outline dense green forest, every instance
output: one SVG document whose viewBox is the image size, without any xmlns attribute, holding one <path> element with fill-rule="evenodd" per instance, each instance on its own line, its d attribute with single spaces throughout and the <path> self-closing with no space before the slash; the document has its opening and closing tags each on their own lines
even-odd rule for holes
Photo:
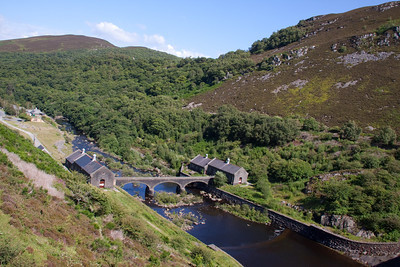
<svg viewBox="0 0 400 267">
<path fill-rule="evenodd" d="M 0 53 L 0 94 L 2 105 L 9 109 L 12 102 L 27 107 L 36 106 L 51 116 L 64 116 L 81 132 L 97 141 L 102 148 L 121 157 L 125 161 L 141 168 L 150 169 L 158 168 L 164 173 L 175 173 L 182 163 L 186 163 L 197 154 L 208 154 L 212 157 L 227 158 L 248 170 L 253 187 L 228 189 L 269 207 L 286 212 L 303 219 L 318 221 L 323 213 L 352 215 L 361 227 L 375 232 L 379 240 L 398 240 L 400 236 L 400 153 L 396 145 L 396 133 L 388 127 L 377 131 L 375 136 L 363 134 L 361 130 L 353 121 L 339 127 L 328 128 L 311 118 L 300 118 L 295 116 L 288 118 L 272 117 L 254 112 L 250 113 L 241 112 L 230 106 L 223 106 L 213 115 L 200 109 L 186 110 L 182 98 L 207 90 L 213 89 L 226 79 L 252 71 L 255 67 L 249 52 L 241 51 L 231 52 L 214 59 L 201 58 L 173 60 L 165 58 L 136 57 L 111 49 L 106 51 L 78 52 L 64 52 L 40 54 L 22 54 Z M 356 174 L 345 179 L 332 179 L 325 183 L 316 183 L 310 193 L 304 193 L 311 176 L 342 170 L 354 170 Z M 282 200 L 304 207 L 307 211 L 297 211 L 281 206 Z M 295 32 L 293 41 L 300 35 Z"/>
</svg>

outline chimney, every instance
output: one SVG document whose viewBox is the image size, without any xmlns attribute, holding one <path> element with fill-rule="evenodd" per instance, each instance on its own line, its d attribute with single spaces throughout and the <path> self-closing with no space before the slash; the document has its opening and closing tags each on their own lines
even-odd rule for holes
<svg viewBox="0 0 400 267">
<path fill-rule="evenodd" d="M 82 154 L 85 154 L 85 148 L 82 149 Z"/>
<path fill-rule="evenodd" d="M 227 158 L 226 163 L 229 164 L 230 164 L 230 158 Z"/>
<path fill-rule="evenodd" d="M 208 154 L 206 154 L 205 158 L 208 158 Z"/>
<path fill-rule="evenodd" d="M 96 161 L 96 154 L 94 154 L 93 157 L 92 161 Z"/>
</svg>

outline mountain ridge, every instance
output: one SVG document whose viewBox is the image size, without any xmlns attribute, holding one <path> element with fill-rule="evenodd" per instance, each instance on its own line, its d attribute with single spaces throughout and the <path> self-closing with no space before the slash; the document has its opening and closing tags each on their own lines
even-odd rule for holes
<svg viewBox="0 0 400 267">
<path fill-rule="evenodd" d="M 80 35 L 66 34 L 68 35 L 48 35 L 16 39 L 0 41 L 0 52 L 46 52 L 63 51 L 85 49 L 112 48 L 117 47 L 105 40 L 97 38 Z"/>
</svg>

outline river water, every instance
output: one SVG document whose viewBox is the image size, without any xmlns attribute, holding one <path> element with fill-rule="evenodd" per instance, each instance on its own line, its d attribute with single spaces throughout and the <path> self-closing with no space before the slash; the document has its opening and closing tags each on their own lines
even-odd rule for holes
<svg viewBox="0 0 400 267">
<path fill-rule="evenodd" d="M 176 211 L 191 212 L 200 218 L 200 224 L 195 226 L 187 232 L 207 244 L 215 244 L 233 257 L 245 266 L 355 266 L 359 266 L 360 264 L 324 246 L 303 237 L 292 231 L 280 229 L 274 226 L 270 226 L 251 222 L 241 219 L 214 207 L 214 203 L 206 199 L 203 203 L 180 208 L 170 209 L 171 212 Z M 165 217 L 164 213 L 165 209 L 154 205 L 151 200 L 145 198 L 145 185 L 136 186 L 132 184 L 127 184 L 122 188 L 132 195 L 139 195 L 145 202 L 149 206 L 158 213 Z M 92 151 L 108 157 L 106 153 L 101 152 L 95 144 L 87 141 L 85 137 L 81 136 L 73 141 L 73 149 L 84 148 L 88 151 Z M 176 192 L 176 185 L 167 183 L 156 186 L 155 192 L 163 191 L 170 192 Z"/>
</svg>

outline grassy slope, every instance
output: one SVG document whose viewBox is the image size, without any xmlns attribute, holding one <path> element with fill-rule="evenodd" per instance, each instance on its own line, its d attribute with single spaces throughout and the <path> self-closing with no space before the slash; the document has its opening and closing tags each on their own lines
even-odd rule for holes
<svg viewBox="0 0 400 267">
<path fill-rule="evenodd" d="M 0 152 L 0 233 L 0 262 L 14 264 L 24 263 L 30 265 L 53 265 L 76 264 L 92 265 L 96 262 L 101 265 L 121 264 L 140 266 L 155 264 L 188 266 L 192 261 L 196 264 L 214 264 L 222 266 L 233 266 L 237 264 L 222 253 L 211 251 L 194 238 L 163 218 L 139 201 L 124 192 L 106 191 L 95 188 L 85 183 L 85 178 L 77 174 L 68 174 L 46 154 L 35 148 L 25 139 L 0 124 L 0 143 L 2 147 L 17 154 L 27 162 L 34 162 L 37 167 L 62 178 L 57 188 L 64 190 L 67 196 L 65 200 L 49 196 L 45 190 L 37 188 L 12 165 L 4 154 Z"/>
<path fill-rule="evenodd" d="M 275 55 L 279 55 L 304 47 L 316 47 L 308 50 L 306 55 L 292 59 L 270 71 L 257 71 L 242 77 L 235 77 L 225 82 L 215 90 L 191 98 L 189 102 L 203 103 L 202 107 L 213 112 L 222 104 L 232 104 L 243 111 L 258 111 L 273 115 L 287 115 L 296 114 L 312 116 L 329 125 L 338 125 L 350 119 L 356 120 L 362 125 L 380 126 L 389 124 L 400 131 L 399 108 L 399 101 L 400 93 L 397 76 L 400 71 L 400 61 L 398 57 L 400 50 L 399 41 L 390 40 L 391 46 L 377 46 L 378 37 L 363 46 L 355 47 L 350 40 L 354 36 L 359 36 L 374 32 L 391 19 L 396 22 L 400 17 L 400 5 L 384 11 L 371 7 L 358 9 L 346 13 L 326 15 L 308 23 L 309 32 L 317 33 L 290 45 L 252 56 L 256 63 Z M 391 56 L 384 60 L 365 62 L 352 67 L 344 64 L 338 64 L 343 56 L 362 51 L 373 54 L 380 52 L 394 52 Z M 331 46 L 336 43 L 338 48 L 344 45 L 347 50 L 342 53 L 332 51 Z M 342 88 L 336 87 L 339 82 L 344 84 L 355 80 L 357 84 Z M 291 83 L 300 80 L 306 81 L 306 85 L 302 87 Z M 288 90 L 281 90 L 277 93 L 272 92 L 278 88 L 286 85 Z"/>
</svg>

